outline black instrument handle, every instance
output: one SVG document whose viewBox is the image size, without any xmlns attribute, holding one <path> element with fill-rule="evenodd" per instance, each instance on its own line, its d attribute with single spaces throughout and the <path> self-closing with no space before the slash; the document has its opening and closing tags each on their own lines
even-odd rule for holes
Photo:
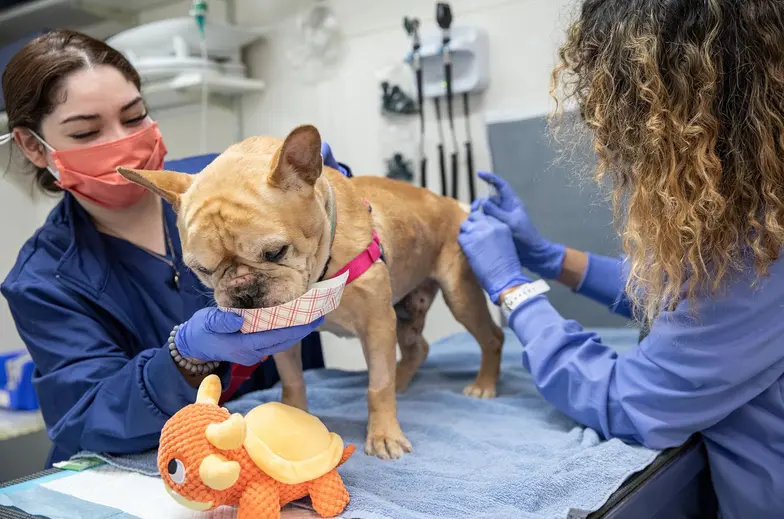
<svg viewBox="0 0 784 519">
<path fill-rule="evenodd" d="M 471 142 L 467 141 L 465 144 L 466 156 L 467 169 L 468 183 L 470 202 L 473 203 L 476 198 L 475 175 Z"/>
<path fill-rule="evenodd" d="M 439 142 L 438 147 L 440 169 L 441 189 L 443 197 L 448 195 L 446 163 L 444 149 L 444 145 Z"/>
<path fill-rule="evenodd" d="M 420 125 L 420 131 L 424 134 L 425 119 L 424 114 L 423 84 L 423 72 L 420 67 L 416 72 L 417 99 L 419 107 Z"/>
<path fill-rule="evenodd" d="M 452 67 L 451 63 L 446 63 L 444 67 L 446 95 L 447 109 L 448 120 L 452 126 L 453 124 L 453 100 L 452 77 Z"/>
<path fill-rule="evenodd" d="M 459 200 L 458 184 L 459 186 L 458 173 L 458 155 L 456 151 L 451 154 L 451 162 L 452 184 L 452 198 Z"/>
</svg>

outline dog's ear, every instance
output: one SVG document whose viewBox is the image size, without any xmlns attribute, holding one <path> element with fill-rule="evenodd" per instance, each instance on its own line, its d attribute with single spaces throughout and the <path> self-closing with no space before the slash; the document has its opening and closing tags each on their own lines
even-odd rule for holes
<svg viewBox="0 0 784 519">
<path fill-rule="evenodd" d="M 181 195 L 184 194 L 193 182 L 193 176 L 188 174 L 163 170 L 146 170 L 118 167 L 117 171 L 128 180 L 146 188 L 170 203 L 175 211 L 179 211 L 180 199 Z"/>
<path fill-rule="evenodd" d="M 287 137 L 273 159 L 273 168 L 269 180 L 270 184 L 281 189 L 296 189 L 306 186 L 312 187 L 322 173 L 323 162 L 321 152 L 321 138 L 317 129 L 311 125 L 303 125 L 294 129 Z"/>
</svg>

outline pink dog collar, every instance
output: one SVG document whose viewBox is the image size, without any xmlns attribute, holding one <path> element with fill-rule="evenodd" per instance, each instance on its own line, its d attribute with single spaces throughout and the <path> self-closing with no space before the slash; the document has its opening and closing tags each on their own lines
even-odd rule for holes
<svg viewBox="0 0 784 519">
<path fill-rule="evenodd" d="M 346 283 L 347 285 L 364 273 L 377 261 L 382 258 L 382 250 L 379 236 L 373 229 L 372 240 L 369 246 L 361 253 L 336 273 L 333 277 L 337 277 L 348 271 L 349 273 Z"/>
</svg>

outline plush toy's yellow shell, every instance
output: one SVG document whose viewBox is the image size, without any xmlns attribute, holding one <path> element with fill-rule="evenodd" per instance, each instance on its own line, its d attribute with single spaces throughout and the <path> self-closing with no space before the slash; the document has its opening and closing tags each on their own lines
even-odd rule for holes
<svg viewBox="0 0 784 519">
<path fill-rule="evenodd" d="M 314 480 L 337 467 L 343 453 L 344 443 L 339 435 L 329 432 L 325 425 L 316 417 L 299 409 L 276 402 L 269 402 L 256 407 L 245 416 L 247 432 L 244 442 L 245 449 L 256 465 L 275 480 L 289 484 L 296 484 Z"/>
</svg>

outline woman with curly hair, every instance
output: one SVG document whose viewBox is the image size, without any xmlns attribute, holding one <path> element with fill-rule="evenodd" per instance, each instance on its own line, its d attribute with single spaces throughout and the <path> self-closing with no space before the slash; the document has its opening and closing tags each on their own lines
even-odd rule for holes
<svg viewBox="0 0 784 519">
<path fill-rule="evenodd" d="M 677 446 L 699 432 L 704 440 L 721 513 L 724 519 L 782 518 L 784 512 L 784 260 L 780 257 L 784 242 L 784 2 L 779 0 L 587 0 L 560 53 L 560 64 L 554 72 L 553 94 L 559 102 L 573 101 L 591 134 L 598 160 L 597 179 L 609 179 L 625 257 L 617 259 L 581 252 L 541 238 L 509 185 L 492 174 L 480 174 L 498 193 L 475 204 L 459 239 L 485 289 L 507 316 L 509 324 L 526 347 L 522 359 L 543 396 L 570 417 L 604 435 L 659 449 Z M 622 315 L 639 320 L 650 332 L 634 350 L 620 356 L 575 322 L 563 319 L 545 298 L 546 281 L 533 282 L 522 272 L 524 267 L 545 279 L 554 279 Z"/>
</svg>

